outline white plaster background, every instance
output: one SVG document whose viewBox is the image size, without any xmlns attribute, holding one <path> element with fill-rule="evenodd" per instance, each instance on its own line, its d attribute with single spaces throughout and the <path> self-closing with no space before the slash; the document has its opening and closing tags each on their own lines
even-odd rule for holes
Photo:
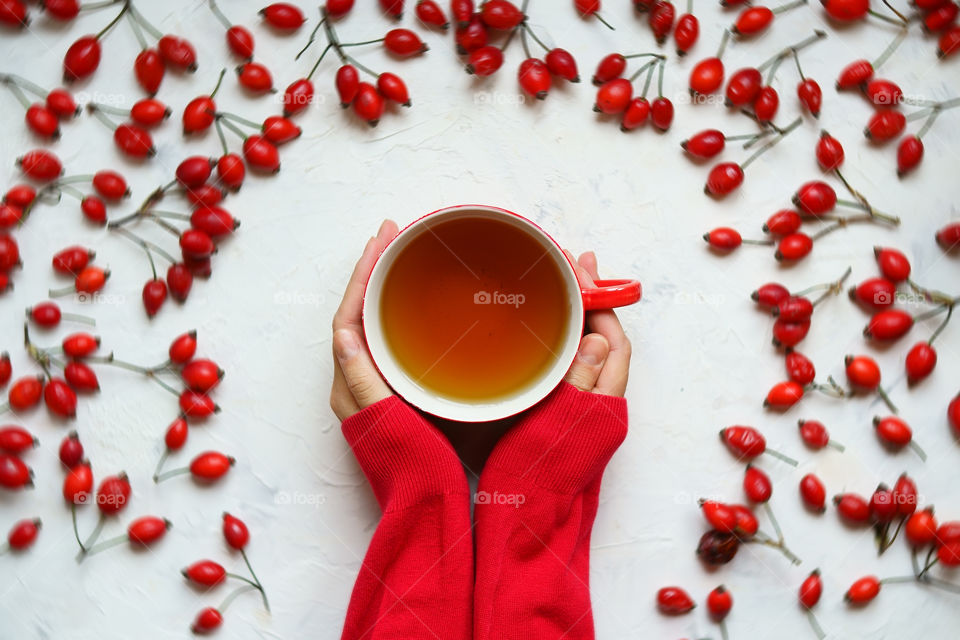
<svg viewBox="0 0 960 640">
<path fill-rule="evenodd" d="M 853 58 L 878 56 L 894 32 L 879 23 L 831 30 L 829 39 L 803 52 L 804 70 L 826 90 L 821 122 L 811 120 L 749 169 L 743 189 L 718 204 L 700 192 L 708 169 L 683 157 L 678 142 L 706 126 L 737 134 L 754 130 L 750 121 L 721 107 L 681 105 L 691 64 L 711 54 L 734 14 L 706 1 L 697 3 L 703 34 L 690 57 L 667 64 L 666 92 L 678 105 L 674 127 L 663 136 L 647 128 L 628 135 L 592 113 L 593 87 L 559 83 L 544 103 L 518 104 L 515 71 L 522 54 L 514 42 L 502 73 L 484 82 L 464 75 L 447 36 L 419 29 L 432 50 L 423 58 L 390 62 L 377 50 L 358 53 L 364 63 L 397 71 L 407 80 L 415 106 L 388 114 L 374 131 L 340 111 L 332 87 L 334 59 L 325 62 L 316 79 L 322 102 L 299 117 L 305 135 L 282 149 L 283 170 L 273 178 L 252 178 L 225 205 L 244 222 L 236 237 L 222 244 L 211 280 L 198 282 L 184 307 L 169 302 L 154 321 L 147 322 L 138 296 L 149 271 L 139 248 L 83 223 L 75 202 L 37 209 L 17 236 L 26 265 L 2 300 L 2 347 L 12 352 L 17 375 L 30 370 L 20 343 L 22 310 L 61 282 L 47 266 L 54 251 L 73 242 L 92 246 L 114 273 L 105 291 L 123 301 L 81 308 L 95 315 L 105 348 L 138 363 L 161 360 L 172 337 L 193 326 L 199 330 L 200 353 L 219 361 L 228 372 L 215 397 L 225 411 L 192 432 L 185 450 L 169 464 L 185 463 L 198 451 L 214 447 L 237 456 L 237 466 L 221 484 L 201 489 L 184 477 L 156 487 L 149 479 L 165 427 L 176 410 L 172 397 L 137 376 L 101 368 L 102 394 L 81 400 L 76 422 L 98 478 L 125 468 L 132 480 L 133 498 L 121 521 L 149 512 L 170 517 L 175 527 L 150 553 L 118 548 L 77 566 L 55 450 L 66 429 L 39 410 L 17 419 L 41 436 L 42 446 L 26 456 L 38 475 L 33 492 L 0 495 L 0 526 L 36 514 L 46 522 L 37 546 L 26 555 L 0 557 L 0 638 L 183 638 L 196 610 L 221 601 L 228 588 L 204 596 L 184 584 L 178 569 L 204 556 L 241 568 L 222 543 L 219 514 L 225 509 L 244 517 L 252 532 L 249 554 L 269 592 L 274 610 L 266 616 L 255 594 L 241 597 L 227 614 L 223 638 L 337 638 L 358 566 L 380 514 L 328 407 L 330 318 L 359 250 L 385 216 L 403 223 L 437 207 L 469 201 L 496 204 L 532 217 L 574 252 L 596 249 L 604 276 L 640 276 L 646 288 L 643 303 L 620 314 L 635 347 L 628 398 L 631 434 L 608 468 L 594 532 L 591 581 L 598 639 L 720 636 L 702 606 L 689 616 L 669 620 L 656 612 L 652 598 L 660 585 L 681 584 L 700 602 L 717 583 L 731 588 L 736 603 L 728 622 L 732 638 L 812 637 L 794 594 L 811 568 L 823 569 L 826 589 L 817 615 L 835 638 L 951 637 L 960 623 L 956 596 L 908 585 L 891 586 L 865 611 L 848 610 L 841 594 L 861 574 L 902 575 L 911 570 L 903 541 L 878 560 L 869 530 L 847 530 L 832 510 L 817 518 L 801 508 L 795 485 L 803 473 L 816 471 L 834 494 L 845 489 L 866 493 L 908 469 L 942 518 L 960 518 L 960 495 L 956 490 L 958 447 L 948 432 L 944 408 L 959 386 L 960 327 L 951 326 L 939 341 L 940 363 L 932 378 L 908 392 L 901 366 L 910 344 L 930 334 L 932 321 L 889 349 L 874 350 L 859 336 L 867 317 L 843 296 L 823 304 L 801 349 L 815 360 L 821 377 L 840 376 L 844 353 L 867 351 L 880 360 L 892 395 L 931 456 L 924 465 L 910 452 L 887 454 L 875 440 L 869 419 L 884 408 L 872 399 L 837 401 L 813 395 L 785 416 L 763 412 L 760 403 L 770 385 L 784 378 L 782 359 L 770 345 L 771 318 L 754 310 L 747 295 L 759 284 L 776 278 L 794 289 L 834 279 L 850 264 L 853 283 L 875 274 L 870 247 L 879 243 L 901 247 L 912 258 L 918 281 L 957 293 L 958 264 L 933 243 L 933 230 L 957 216 L 957 112 L 946 112 L 926 139 L 928 157 L 913 177 L 895 179 L 895 148 L 870 148 L 860 133 L 871 111 L 861 98 L 832 90 L 837 71 Z M 116 166 L 129 176 L 135 196 L 121 211 L 129 211 L 188 154 L 218 154 L 214 133 L 184 142 L 176 119 L 189 98 L 207 92 L 228 58 L 221 28 L 202 1 L 139 4 L 163 31 L 186 35 L 198 48 L 200 68 L 194 77 L 168 74 L 158 97 L 175 107 L 176 117 L 156 132 L 158 157 L 140 169 L 117 155 L 107 131 L 89 115 L 64 126 L 64 139 L 53 146 L 71 174 Z M 709 254 L 699 236 L 713 226 L 732 225 L 752 237 L 803 181 L 821 177 L 812 152 L 821 123 L 842 141 L 847 151 L 846 175 L 879 207 L 903 216 L 898 231 L 862 226 L 828 236 L 801 265 L 780 268 L 766 249 L 745 248 L 723 259 Z M 803 460 L 798 470 L 763 459 L 776 484 L 772 504 L 803 566 L 793 567 L 772 550 L 745 547 L 731 564 L 706 572 L 693 553 L 704 526 L 694 500 L 705 493 L 740 501 L 742 468 L 717 440 L 717 429 L 732 423 L 757 424 L 775 446 Z M 610 2 L 605 14 L 617 31 L 577 19 L 569 3 L 532 2 L 531 23 L 546 38 L 575 52 L 585 80 L 605 53 L 656 50 L 649 29 L 625 2 Z M 0 66 L 54 87 L 68 43 L 109 21 L 112 9 L 82 16 L 71 26 L 58 26 L 39 16 L 29 33 L 0 37 Z M 940 100 L 960 92 L 957 61 L 935 62 L 935 41 L 914 33 L 883 70 L 911 93 Z M 266 31 L 254 14 L 264 2 L 223 2 L 227 15 L 255 30 L 258 53 L 281 88 L 310 69 L 312 54 L 292 63 L 310 27 L 287 39 Z M 130 71 L 138 47 L 123 23 L 105 40 L 102 68 L 76 90 L 128 104 L 141 96 Z M 825 23 L 820 9 L 810 6 L 778 17 L 767 35 L 728 47 L 727 70 L 758 62 Z M 0 154 L 4 186 L 18 180 L 12 159 L 37 143 L 25 132 L 19 105 L 7 94 L 0 96 Z M 800 416 L 823 419 L 848 452 L 808 452 L 795 431 Z M 230 75 L 217 103 L 256 120 L 279 110 L 274 99 L 244 97 Z M 390 27 L 365 0 L 339 28 L 346 41 L 376 37 Z M 785 63 L 776 84 L 783 102 L 778 122 L 795 118 L 795 69 Z M 38 343 L 54 343 L 71 325 L 53 334 L 37 334 Z M 740 160 L 747 154 L 734 147 L 723 158 Z M 94 525 L 89 511 L 80 518 L 85 531 Z M 124 530 L 113 522 L 104 536 Z"/>
</svg>

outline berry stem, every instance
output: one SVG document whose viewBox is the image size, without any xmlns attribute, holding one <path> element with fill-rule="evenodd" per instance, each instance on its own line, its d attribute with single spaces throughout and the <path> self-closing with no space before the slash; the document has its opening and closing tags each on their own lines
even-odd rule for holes
<svg viewBox="0 0 960 640">
<path fill-rule="evenodd" d="M 385 38 L 379 38 L 377 39 L 359 42 L 349 43 L 340 43 L 339 46 L 344 48 L 349 47 L 363 46 L 383 42 Z"/>
<path fill-rule="evenodd" d="M 260 586 L 255 582 L 250 579 L 240 575 L 229 572 L 224 573 L 226 576 L 243 582 L 255 587 L 255 588 L 260 589 Z"/>
<path fill-rule="evenodd" d="M 721 640 L 729 640 L 729 638 L 725 622 L 725 620 L 720 620 L 719 625 L 721 636 Z"/>
<path fill-rule="evenodd" d="M 647 62 L 638 69 L 629 79 L 631 83 L 635 81 L 644 71 L 649 71 L 651 67 L 655 64 L 659 58 L 659 56 L 655 59 Z M 644 93 L 645 96 L 645 90 Z"/>
<path fill-rule="evenodd" d="M 526 38 L 527 30 L 525 22 L 521 22 L 519 26 L 521 30 L 520 36 L 521 40 L 521 44 L 526 58 L 528 59 L 532 57 L 530 53 Z"/>
<path fill-rule="evenodd" d="M 825 632 L 824 632 L 815 615 L 810 609 L 806 609 L 807 617 L 811 627 L 818 639 L 819 640 L 824 640 L 827 636 Z"/>
<path fill-rule="evenodd" d="M 794 467 L 798 467 L 798 462 L 794 459 L 778 451 L 773 449 L 767 448 L 764 452 Z"/>
<path fill-rule="evenodd" d="M 721 59 L 724 52 L 730 37 L 731 33 L 730 29 L 725 29 L 722 35 L 720 43 L 715 58 Z"/>
<path fill-rule="evenodd" d="M 898 414 L 899 412 L 897 408 L 893 403 L 889 396 L 884 389 L 879 385 L 876 390 L 878 394 L 894 415 Z M 897 532 L 899 532 L 899 528 L 898 526 Z"/>
<path fill-rule="evenodd" d="M 773 8 L 772 13 L 776 15 L 800 6 L 806 4 L 807 4 L 807 0 L 793 0 L 795 1 Z"/>
<path fill-rule="evenodd" d="M 521 23 L 521 26 L 540 47 L 545 51 L 549 52 L 550 49 L 537 37 L 535 33 L 525 21 Z"/>
<path fill-rule="evenodd" d="M 804 48 L 816 42 L 821 39 L 826 37 L 826 32 L 819 30 L 815 30 L 813 35 L 790 46 L 786 47 L 756 68 L 761 72 L 768 67 L 773 64 L 779 59 L 785 58 L 796 51 Z"/>
<path fill-rule="evenodd" d="M 217 115 L 237 123 L 259 130 L 262 125 L 232 113 L 226 112 L 218 112 Z"/>
<path fill-rule="evenodd" d="M 295 60 L 299 59 L 311 46 L 316 39 L 316 35 L 326 20 L 323 13 L 323 9 L 321 9 L 321 19 L 311 32 L 307 42 L 301 50 L 295 55 Z"/>
<path fill-rule="evenodd" d="M 882 53 L 873 61 L 872 66 L 875 71 L 886 62 L 896 49 L 898 48 L 905 38 L 908 32 L 906 25 L 903 27 L 896 36 L 888 45 Z"/>
<path fill-rule="evenodd" d="M 226 71 L 225 67 L 221 71 L 218 77 L 217 83 L 212 91 L 209 96 L 212 100 L 216 96 L 222 84 L 223 79 Z"/>
<path fill-rule="evenodd" d="M 224 155 L 229 155 L 230 151 L 221 125 L 219 121 L 215 119 L 214 123 L 215 127 L 221 146 Z"/>
<path fill-rule="evenodd" d="M 222 114 L 218 114 L 216 118 L 215 117 L 215 122 L 222 122 L 223 126 L 224 126 L 243 140 L 246 141 L 248 135 L 246 134 L 237 127 L 225 119 Z"/>
<path fill-rule="evenodd" d="M 594 12 L 594 17 L 606 27 L 611 30 L 616 30 L 614 26 L 613 26 L 598 13 L 600 12 Z"/>
<path fill-rule="evenodd" d="M 105 517 L 101 511 L 97 524 L 91 533 L 81 546 L 82 551 L 78 558 L 87 553 L 89 550 L 99 537 L 105 524 Z"/>
<path fill-rule="evenodd" d="M 749 541 L 752 541 L 777 549 L 795 565 L 801 564 L 801 559 L 782 543 L 774 540 L 765 534 L 759 532 Z"/>
<path fill-rule="evenodd" d="M 905 22 L 903 20 L 892 18 L 871 9 L 868 10 L 868 14 L 876 18 L 886 22 L 892 24 L 899 26 L 905 26 Z"/>
<path fill-rule="evenodd" d="M 235 590 L 227 596 L 217 609 L 222 614 L 230 605 L 239 595 L 252 589 L 256 589 L 256 586 L 244 585 Z"/>
<path fill-rule="evenodd" d="M 86 549 L 83 544 L 80 538 L 78 529 L 76 513 L 76 506 L 77 506 L 75 502 L 71 502 L 71 512 L 72 526 L 75 538 L 82 553 L 86 553 Z"/>
<path fill-rule="evenodd" d="M 792 51 L 792 56 L 795 62 L 796 67 L 801 80 L 802 81 L 806 80 L 800 63 L 799 56 L 795 48 Z"/>
<path fill-rule="evenodd" d="M 783 545 L 784 541 L 784 537 L 779 524 L 768 501 L 763 503 L 763 507 L 772 525 L 777 536 L 778 542 Z"/>
<path fill-rule="evenodd" d="M 333 46 L 332 44 L 328 44 L 316 61 L 310 71 L 306 77 L 307 80 L 311 80 L 313 76 L 318 68 L 320 64 L 326 55 Z"/>
<path fill-rule="evenodd" d="M 145 30 L 158 40 L 162 37 L 162 33 L 148 21 L 144 17 L 136 8 L 128 2 L 131 12 L 136 19 Z"/>
<path fill-rule="evenodd" d="M 932 345 L 935 340 L 943 331 L 950 320 L 953 312 L 954 306 L 952 303 L 948 308 L 947 315 L 945 318 L 931 336 L 928 341 L 928 345 Z"/>
<path fill-rule="evenodd" d="M 125 15 L 127 11 L 132 9 L 132 6 L 128 0 L 123 3 L 123 7 L 119 13 L 100 31 L 94 36 L 95 40 L 99 40 L 101 38 Z"/>
<path fill-rule="evenodd" d="M 166 448 L 160 457 L 152 477 L 155 483 L 156 482 L 165 463 L 169 456 L 170 450 Z"/>
<path fill-rule="evenodd" d="M 778 136 L 763 145 L 742 163 L 739 168 L 744 169 L 761 155 L 776 144 L 801 124 L 801 118 L 797 118 L 787 127 L 777 134 Z"/>
<path fill-rule="evenodd" d="M 233 26 L 229 19 L 225 16 L 217 5 L 215 0 L 209 0 L 209 5 L 212 11 L 215 16 L 221 23 L 225 28 L 229 29 Z"/>
<path fill-rule="evenodd" d="M 127 20 L 140 46 L 142 51 L 147 49 L 149 45 L 148 45 L 141 28 L 131 13 L 127 13 Z"/>
<path fill-rule="evenodd" d="M 17 85 L 17 84 L 8 79 L 3 79 L 2 81 L 25 109 L 30 108 L 31 102 L 23 92 Z"/>
<path fill-rule="evenodd" d="M 176 476 L 181 475 L 189 474 L 191 470 L 187 467 L 182 467 L 176 469 L 170 470 L 158 475 L 153 478 L 155 483 L 159 483 Z"/>
<path fill-rule="evenodd" d="M 889 0 L 882 0 L 884 5 L 900 19 L 905 25 L 909 23 L 909 19 L 900 12 L 894 7 L 890 4 Z"/>
<path fill-rule="evenodd" d="M 942 109 L 940 106 L 934 107 L 921 128 L 915 135 L 917 139 L 921 139 L 923 135 L 927 133 L 939 115 Z"/>
<path fill-rule="evenodd" d="M 143 239 L 132 232 L 122 227 L 114 227 L 112 230 L 120 233 L 140 246 L 147 252 L 149 258 L 151 249 L 163 257 L 172 264 L 176 264 L 177 260 L 156 244 Z M 151 257 L 151 265 L 153 261 Z M 155 272 L 153 277 L 156 277 Z"/>
<path fill-rule="evenodd" d="M 89 547 L 83 555 L 79 556 L 78 561 L 82 561 L 86 557 L 123 543 L 129 541 L 129 537 L 126 535 L 119 536 L 103 541 L 91 547 Z"/>
<path fill-rule="evenodd" d="M 661 57 L 659 64 L 658 79 L 658 98 L 663 98 L 663 88 L 664 70 L 666 62 L 666 57 Z"/>
<path fill-rule="evenodd" d="M 912 438 L 908 445 L 916 454 L 920 458 L 922 462 L 926 462 L 927 458 L 927 454 L 926 453 L 921 446 L 916 443 Z"/>
<path fill-rule="evenodd" d="M 267 612 L 270 612 L 270 606 L 264 589 L 259 579 L 255 573 L 247 556 L 244 549 L 240 549 L 241 555 L 250 573 L 260 590 L 265 608 Z"/>
<path fill-rule="evenodd" d="M 40 97 L 45 99 L 48 94 L 46 90 L 29 80 L 21 76 L 14 74 L 0 73 L 0 82 L 7 84 L 14 85 L 26 90 Z"/>
<path fill-rule="evenodd" d="M 842 292 L 843 284 L 852 272 L 852 267 L 848 267 L 839 279 L 828 285 L 827 290 L 811 303 L 815 307 L 830 295 L 838 295 Z"/>
<path fill-rule="evenodd" d="M 115 131 L 118 126 L 112 121 L 104 114 L 102 109 L 95 103 L 90 103 L 87 107 L 90 112 L 107 127 L 112 130 Z"/>
</svg>

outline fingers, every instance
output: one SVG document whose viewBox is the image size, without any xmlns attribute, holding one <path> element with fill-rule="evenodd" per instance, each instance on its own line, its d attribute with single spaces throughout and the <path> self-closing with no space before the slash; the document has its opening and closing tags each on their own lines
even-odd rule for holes
<svg viewBox="0 0 960 640">
<path fill-rule="evenodd" d="M 330 406 L 334 413 L 341 422 L 359 411 L 360 409 L 353 397 L 348 387 L 341 368 L 335 358 L 334 363 L 334 378 L 331 389 L 330 398 Z"/>
<path fill-rule="evenodd" d="M 624 396 L 629 372 L 629 366 L 632 350 L 631 345 L 615 313 L 611 309 L 587 312 L 586 322 L 590 330 L 604 336 L 608 342 L 610 351 L 604 367 L 596 384 L 596 391 L 607 395 Z M 599 278 L 596 255 L 592 252 L 588 252 L 581 255 L 577 262 L 578 266 L 586 272 L 592 283 Z"/>
<path fill-rule="evenodd" d="M 397 235 L 398 231 L 396 223 L 390 220 L 385 220 L 378 231 L 377 235 L 369 240 L 365 246 L 362 254 L 354 269 L 347 286 L 340 306 L 334 316 L 333 325 L 334 330 L 350 327 L 358 328 L 361 324 L 363 297 L 368 278 L 379 255 L 387 244 Z"/>
<path fill-rule="evenodd" d="M 333 352 L 342 372 L 344 381 L 358 408 L 363 409 L 393 394 L 388 385 L 382 379 L 357 331 L 348 328 L 336 330 L 333 335 Z"/>
<path fill-rule="evenodd" d="M 593 333 L 585 336 L 581 339 L 580 345 L 575 359 L 564 379 L 579 390 L 589 392 L 593 390 L 600 376 L 609 352 L 609 342 L 601 335 Z"/>
</svg>

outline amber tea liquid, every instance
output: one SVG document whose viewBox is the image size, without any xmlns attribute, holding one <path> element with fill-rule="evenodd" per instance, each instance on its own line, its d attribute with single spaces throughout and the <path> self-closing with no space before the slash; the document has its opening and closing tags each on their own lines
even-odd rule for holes
<svg viewBox="0 0 960 640">
<path fill-rule="evenodd" d="M 562 350 L 570 309 L 564 276 L 545 247 L 527 232 L 504 221 L 477 216 L 428 223 L 397 255 L 386 276 L 380 299 L 380 320 L 386 341 L 400 367 L 418 384 L 442 396 L 459 401 L 486 402 L 521 391 L 539 379 Z"/>
</svg>

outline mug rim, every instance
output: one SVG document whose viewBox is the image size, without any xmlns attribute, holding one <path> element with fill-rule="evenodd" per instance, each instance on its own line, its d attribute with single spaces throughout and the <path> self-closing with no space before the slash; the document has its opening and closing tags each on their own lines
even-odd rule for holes
<svg viewBox="0 0 960 640">
<path fill-rule="evenodd" d="M 420 410 L 443 419 L 469 423 L 487 422 L 511 417 L 530 409 L 553 391 L 562 381 L 575 358 L 585 321 L 584 306 L 581 286 L 574 266 L 560 245 L 551 235 L 529 218 L 498 206 L 478 204 L 462 204 L 441 208 L 422 215 L 403 227 L 379 254 L 364 287 L 362 317 L 364 336 L 373 362 L 381 376 L 396 394 Z M 553 256 L 564 278 L 570 304 L 568 324 L 561 349 L 548 369 L 521 391 L 489 402 L 460 401 L 439 395 L 434 391 L 419 385 L 400 366 L 386 344 L 379 326 L 379 318 L 373 323 L 366 322 L 371 306 L 379 313 L 379 295 L 385 275 L 395 256 L 386 264 L 383 259 L 392 251 L 398 252 L 396 243 L 417 237 L 410 234 L 428 218 L 469 211 L 491 214 L 528 230 Z M 378 326 L 377 332 L 371 332 L 371 323 Z M 563 261 L 555 259 L 556 254 L 562 257 Z M 371 293 L 371 282 L 376 289 Z"/>
</svg>

